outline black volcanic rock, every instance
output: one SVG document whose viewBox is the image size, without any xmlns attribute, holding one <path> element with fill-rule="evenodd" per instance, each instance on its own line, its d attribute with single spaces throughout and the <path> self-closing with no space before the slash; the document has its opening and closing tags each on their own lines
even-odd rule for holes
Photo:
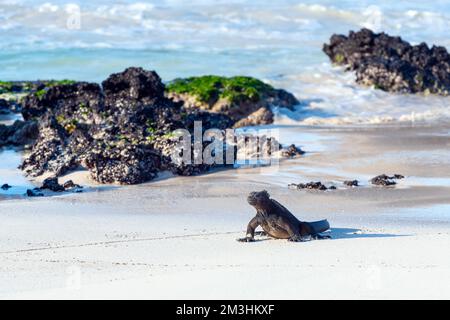
<svg viewBox="0 0 450 320">
<path fill-rule="evenodd" d="M 39 126 L 39 134 L 36 142 L 33 146 L 31 151 L 22 163 L 20 167 L 28 175 L 35 177 L 47 172 L 58 176 L 65 173 L 70 169 L 76 167 L 77 163 L 76 159 L 78 155 L 70 152 L 68 147 L 71 143 L 72 139 L 72 135 L 67 134 L 66 130 L 58 123 L 54 116 L 48 114 L 41 122 Z"/>
<path fill-rule="evenodd" d="M 403 175 L 397 174 L 392 175 L 394 176 L 389 176 L 385 174 L 382 174 L 371 179 L 371 183 L 374 185 L 385 186 L 389 186 L 396 185 L 396 182 L 393 180 L 402 179 L 405 177 Z"/>
<path fill-rule="evenodd" d="M 11 113 L 10 112 L 10 106 L 8 101 L 4 99 L 0 99 L 0 115 L 5 114 Z"/>
<path fill-rule="evenodd" d="M 303 155 L 305 153 L 302 149 L 298 147 L 294 144 L 292 144 L 285 148 L 282 148 L 282 156 L 287 158 L 291 158 Z"/>
<path fill-rule="evenodd" d="M 41 117 L 48 112 L 52 112 L 62 123 L 70 120 L 74 122 L 87 123 L 91 123 L 98 119 L 98 114 L 103 111 L 103 96 L 100 85 L 93 83 L 80 82 L 47 87 L 43 84 L 24 98 L 22 109 L 22 115 L 25 120 Z"/>
<path fill-rule="evenodd" d="M 170 134 L 177 129 L 185 129 L 192 132 L 195 121 L 202 121 L 202 132 L 212 127 L 222 129 L 229 128 L 233 124 L 229 117 L 218 113 L 212 113 L 202 110 L 186 110 L 181 103 L 176 103 L 164 96 L 164 85 L 156 73 L 138 68 L 128 68 L 124 72 L 113 74 L 102 83 L 103 89 L 96 85 L 84 83 L 57 85 L 47 89 L 39 98 L 33 93 L 27 97 L 23 113 L 27 118 L 38 117 L 39 123 L 39 135 L 31 151 L 20 166 L 27 175 L 36 176 L 47 173 L 57 177 L 71 170 L 81 167 L 86 168 L 94 180 L 104 183 L 137 184 L 153 179 L 160 170 L 169 170 L 177 174 L 188 175 L 197 174 L 208 170 L 213 165 L 175 163 L 169 158 L 177 141 Z"/>
<path fill-rule="evenodd" d="M 25 119 L 35 119 L 39 122 L 37 139 L 20 167 L 27 175 L 36 176 L 49 173 L 54 180 L 48 181 L 49 189 L 67 189 L 57 183 L 57 178 L 63 174 L 81 167 L 87 169 L 94 180 L 103 183 L 137 184 L 154 179 L 159 171 L 167 170 L 180 175 L 192 175 L 204 172 L 219 164 L 194 163 L 190 164 L 174 161 L 170 157 L 177 148 L 179 137 L 174 136 L 173 131 L 182 128 L 192 134 L 196 120 L 202 122 L 202 135 L 207 130 L 213 128 L 223 131 L 236 123 L 229 115 L 219 112 L 188 107 L 182 102 L 173 101 L 165 96 L 165 87 L 157 73 L 139 68 L 129 68 L 122 72 L 113 74 L 103 81 L 102 86 L 85 82 L 38 85 L 24 100 L 23 115 Z M 289 94 L 278 90 L 283 99 L 291 103 Z M 297 148 L 290 148 L 290 153 L 297 154 L 302 151 Z M 192 146 L 194 142 L 192 135 L 187 144 Z M 2 136 L 1 130 L 6 130 L 0 126 L 0 144 Z M 203 147 L 211 143 L 204 141 Z M 195 157 L 192 151 L 191 160 Z"/>
<path fill-rule="evenodd" d="M 359 186 L 359 181 L 357 180 L 346 180 L 348 181 L 344 181 L 343 184 L 350 187 L 355 187 Z"/>
<path fill-rule="evenodd" d="M 200 109 L 196 109 L 192 108 L 193 109 L 185 110 L 182 114 L 182 121 L 184 125 L 191 133 L 194 128 L 194 121 L 201 121 L 203 125 L 207 124 L 207 128 L 202 129 L 215 128 L 223 130 L 227 128 L 231 128 L 235 122 L 231 118 L 224 114 L 208 112 Z"/>
<path fill-rule="evenodd" d="M 76 189 L 75 192 L 82 191 L 78 189 L 82 189 L 83 187 L 79 185 L 74 183 L 72 180 L 68 180 L 62 185 L 65 191 L 69 190 Z"/>
<path fill-rule="evenodd" d="M 38 135 L 38 126 L 37 122 L 33 121 L 23 121 L 17 120 L 11 125 L 6 125 L 0 124 L 0 147 L 5 146 L 23 146 L 34 142 Z"/>
<path fill-rule="evenodd" d="M 331 190 L 335 190 L 338 189 L 334 186 L 326 187 L 323 183 L 319 182 L 307 182 L 309 183 L 290 184 L 289 187 L 295 189 L 303 189 L 316 190 L 325 191 L 329 189 Z"/>
<path fill-rule="evenodd" d="M 42 186 L 38 189 L 43 190 L 49 190 L 55 192 L 62 192 L 72 190 L 79 191 L 77 190 L 82 189 L 82 186 L 76 184 L 71 180 L 66 181 L 62 186 L 59 182 L 57 177 L 50 177 L 44 180 Z"/>
<path fill-rule="evenodd" d="M 27 189 L 26 194 L 29 197 L 42 197 L 45 195 L 41 192 L 40 192 L 38 188 L 34 189 Z"/>
<path fill-rule="evenodd" d="M 398 37 L 393 37 L 383 33 L 375 33 L 368 29 L 363 29 L 357 32 L 351 31 L 348 36 L 340 35 L 333 35 L 328 44 L 324 44 L 323 50 L 335 64 L 348 66 L 348 70 L 355 71 L 357 83 L 378 88 L 386 91 L 408 93 L 428 93 L 448 95 L 450 91 L 450 55 L 444 47 L 435 46 L 429 47 L 425 42 L 414 46 Z"/>
<path fill-rule="evenodd" d="M 166 88 L 166 95 L 174 101 L 182 104 L 187 109 L 198 109 L 221 114 L 226 116 L 232 120 L 232 126 L 236 128 L 250 126 L 269 124 L 273 123 L 274 115 L 270 107 L 276 106 L 282 108 L 287 108 L 292 110 L 300 102 L 290 93 L 281 89 L 275 89 L 270 85 L 251 77 L 238 76 L 234 77 L 225 77 L 213 75 L 204 75 L 206 76 L 192 77 L 181 79 L 176 79 L 169 83 Z"/>
<path fill-rule="evenodd" d="M 14 96 L 7 100 L 5 99 L 0 99 L 0 115 L 3 115 L 13 113 L 20 113 L 22 108 L 21 105 L 18 100 L 20 99 L 16 96 Z"/>
<path fill-rule="evenodd" d="M 89 170 L 93 179 L 101 183 L 137 184 L 153 179 L 156 175 L 160 166 L 160 154 L 150 146 L 145 144 L 128 144 L 118 148 L 107 148 L 101 143 L 97 143 L 87 155 L 84 161 L 85 165 Z"/>
<path fill-rule="evenodd" d="M 10 185 L 6 183 L 7 184 L 3 184 L 0 188 L 3 190 L 8 190 L 13 187 L 11 186 Z"/>
<path fill-rule="evenodd" d="M 127 108 L 142 104 L 151 105 L 158 99 L 164 99 L 164 85 L 156 72 L 152 71 L 147 71 L 141 68 L 131 67 L 122 72 L 110 75 L 102 84 L 105 97 L 105 105 L 108 107 L 120 107 Z"/>
<path fill-rule="evenodd" d="M 61 192 L 65 191 L 65 188 L 61 185 L 59 184 L 58 179 L 57 177 L 52 177 L 45 179 L 41 188 L 40 189 L 42 190 L 47 189 L 54 192 Z"/>
</svg>

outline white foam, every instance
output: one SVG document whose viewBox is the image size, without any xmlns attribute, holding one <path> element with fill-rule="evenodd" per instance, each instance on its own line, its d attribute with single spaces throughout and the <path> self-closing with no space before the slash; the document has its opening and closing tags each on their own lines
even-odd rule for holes
<svg viewBox="0 0 450 320">
<path fill-rule="evenodd" d="M 66 19 L 65 15 L 81 9 L 82 23 L 88 27 L 84 29 L 83 36 L 89 38 L 98 28 L 115 30 L 114 35 L 122 38 L 120 44 L 124 47 L 140 40 L 144 36 L 154 40 L 175 42 L 186 41 L 196 45 L 216 44 L 215 34 L 234 36 L 221 43 L 223 47 L 234 47 L 241 43 L 241 39 L 253 39 L 268 42 L 273 41 L 296 42 L 300 45 L 305 45 L 304 40 L 308 41 L 312 38 L 321 41 L 336 31 L 346 32 L 351 28 L 365 26 L 377 29 L 381 26 L 384 30 L 404 33 L 409 36 L 413 30 L 417 35 L 439 37 L 446 41 L 446 31 L 449 25 L 449 16 L 439 10 L 420 10 L 404 8 L 391 8 L 374 4 L 362 5 L 358 7 L 339 4 L 332 6 L 318 2 L 314 4 L 297 4 L 287 0 L 281 1 L 279 6 L 265 5 L 257 6 L 250 1 L 232 2 L 228 4 L 204 1 L 178 2 L 156 1 L 152 3 L 129 1 L 118 3 L 110 3 L 100 0 L 94 0 L 87 3 L 68 3 L 60 1 L 38 3 L 31 1 L 0 3 L 0 11 L 11 13 L 2 24 L 17 21 L 21 26 L 21 30 L 17 33 L 25 35 L 31 31 L 48 24 L 56 24 L 61 30 L 43 35 L 41 46 L 50 45 L 64 29 Z M 162 38 L 158 37 L 159 33 L 176 32 L 175 37 Z M 115 38 L 110 32 L 103 41 L 111 41 L 116 45 Z M 191 32 L 200 32 L 194 37 L 184 37 Z M 144 32 L 149 29 L 159 31 L 155 33 Z M 433 32 L 427 31 L 426 27 L 433 27 Z M 134 27 L 138 28 L 139 32 L 134 34 Z M 72 44 L 65 42 L 66 47 Z"/>
<path fill-rule="evenodd" d="M 55 5 L 51 3 L 48 2 L 43 4 L 38 7 L 38 12 L 42 13 L 47 12 L 55 12 L 59 10 L 59 6 Z"/>
<path fill-rule="evenodd" d="M 450 97 L 389 93 L 372 88 L 360 86 L 354 82 L 354 73 L 347 73 L 342 69 L 325 64 L 318 68 L 306 68 L 302 74 L 290 76 L 273 83 L 277 86 L 289 88 L 301 100 L 301 105 L 297 107 L 296 112 L 282 109 L 276 109 L 276 122 L 283 124 L 322 125 L 364 125 L 398 123 L 419 124 L 425 122 L 441 122 L 450 120 Z"/>
<path fill-rule="evenodd" d="M 354 82 L 354 75 L 332 67 L 321 49 L 332 33 L 343 33 L 366 26 L 398 35 L 413 43 L 425 41 L 430 44 L 450 45 L 448 34 L 450 27 L 450 4 L 440 2 L 431 4 L 420 1 L 404 1 L 388 2 L 367 1 L 363 3 L 337 2 L 332 5 L 325 0 L 305 1 L 281 0 L 277 2 L 262 0 L 256 4 L 251 0 L 229 1 L 154 1 L 150 2 L 125 0 L 118 3 L 102 0 L 83 2 L 57 0 L 41 1 L 22 0 L 18 1 L 1 1 L 0 6 L 0 79 L 31 79 L 55 77 L 100 81 L 109 74 L 130 65 L 139 65 L 155 69 L 168 80 L 176 77 L 214 73 L 227 75 L 246 74 L 270 80 L 274 85 L 294 92 L 303 103 L 296 113 L 278 113 L 277 120 L 283 123 L 296 123 L 313 125 L 373 124 L 402 122 L 411 123 L 449 120 L 449 98 L 396 95 L 361 87 Z M 68 19 L 80 9 L 80 25 L 68 29 Z M 93 68 L 80 68 L 90 64 Z"/>
</svg>

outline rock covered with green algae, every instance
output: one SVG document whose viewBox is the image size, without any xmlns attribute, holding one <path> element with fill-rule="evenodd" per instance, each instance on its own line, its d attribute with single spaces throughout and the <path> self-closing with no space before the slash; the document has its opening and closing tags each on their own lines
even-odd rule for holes
<svg viewBox="0 0 450 320">
<path fill-rule="evenodd" d="M 49 88 L 62 85 L 74 84 L 76 82 L 72 80 L 40 80 L 36 81 L 0 81 L 0 114 L 5 113 L 20 113 L 22 110 L 22 104 L 24 103 L 24 99 L 32 93 L 36 98 L 41 98 L 46 93 Z"/>
<path fill-rule="evenodd" d="M 38 82 L 18 81 L 0 81 L 0 115 L 7 115 L 13 113 L 20 113 L 22 109 L 22 103 L 23 99 L 27 94 L 38 86 Z M 0 124 L 0 148 L 5 146 L 10 147 L 27 147 L 33 143 L 38 135 L 38 123 L 35 121 L 25 121 L 17 120 L 10 125 Z"/>
<path fill-rule="evenodd" d="M 22 114 L 25 120 L 27 120 L 42 116 L 50 110 L 54 112 L 55 116 L 60 118 L 61 122 L 66 118 L 82 122 L 90 122 L 94 120 L 90 116 L 92 114 L 98 114 L 102 105 L 102 97 L 101 88 L 98 84 L 83 82 L 73 82 L 65 81 L 58 84 L 45 85 L 32 92 L 23 99 L 22 108 Z M 92 110 L 97 111 L 93 113 Z"/>
<path fill-rule="evenodd" d="M 295 105 L 297 101 L 293 96 L 282 90 L 277 90 L 255 78 L 237 77 L 225 80 L 213 76 L 196 80 L 205 84 L 195 86 L 201 101 L 210 101 L 211 107 L 200 108 L 188 105 L 183 101 L 166 97 L 178 82 L 177 90 L 182 91 L 180 80 L 170 83 L 168 91 L 156 72 L 132 67 L 121 72 L 110 75 L 101 85 L 94 83 L 70 81 L 51 85 L 34 87 L 24 100 L 22 113 L 24 118 L 39 125 L 38 136 L 32 148 L 23 161 L 21 168 L 28 176 L 39 176 L 45 174 L 56 177 L 81 167 L 88 170 L 92 179 L 101 183 L 136 184 L 151 180 L 156 177 L 158 172 L 168 170 L 179 175 L 192 175 L 205 172 L 214 166 L 223 166 L 219 164 L 196 163 L 188 164 L 171 161 L 171 155 L 177 148 L 177 138 L 171 135 L 175 129 L 185 129 L 192 133 L 196 121 L 202 121 L 202 134 L 208 129 L 224 130 L 233 126 L 271 123 L 273 116 L 270 110 L 271 104 L 289 107 Z M 208 145 L 209 141 L 203 141 L 203 149 Z M 255 118 L 265 120 L 258 123 Z M 192 83 L 183 84 L 189 87 Z M 220 104 L 220 100 L 228 102 Z"/>
<path fill-rule="evenodd" d="M 39 135 L 31 151 L 24 160 L 21 167 L 27 175 L 38 176 L 45 173 L 57 177 L 80 167 L 87 169 L 94 180 L 103 183 L 136 184 L 153 179 L 159 171 L 168 170 L 181 175 L 189 175 L 207 171 L 211 165 L 179 165 L 169 160 L 176 141 L 167 134 L 177 129 L 192 129 L 194 122 L 202 120 L 205 130 L 213 126 L 219 129 L 228 128 L 232 123 L 229 117 L 200 110 L 187 110 L 179 103 L 175 103 L 164 96 L 164 85 L 155 71 L 147 71 L 141 68 L 129 68 L 124 71 L 110 76 L 101 85 L 83 82 L 58 85 L 45 89 L 44 95 L 38 96 L 33 92 L 27 97 L 23 112 L 24 117 L 37 119 L 39 123 Z"/>
<path fill-rule="evenodd" d="M 21 99 L 31 90 L 31 86 L 27 85 L 24 83 L 20 82 L 0 81 L 0 114 L 17 113 L 21 111 Z"/>
<path fill-rule="evenodd" d="M 234 123 L 234 127 L 239 127 L 255 125 L 269 124 L 273 122 L 273 114 L 270 107 L 274 106 L 291 109 L 300 102 L 290 93 L 281 89 L 275 89 L 272 86 L 252 77 L 239 76 L 233 77 L 224 77 L 212 75 L 193 77 L 182 79 L 175 79 L 166 86 L 166 95 L 170 98 L 177 102 L 182 102 L 187 109 L 200 109 L 223 114 L 231 118 Z"/>
</svg>

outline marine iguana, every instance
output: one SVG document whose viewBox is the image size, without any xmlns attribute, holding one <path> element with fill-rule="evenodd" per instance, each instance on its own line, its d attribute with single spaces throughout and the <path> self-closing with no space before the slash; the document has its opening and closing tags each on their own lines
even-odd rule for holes
<svg viewBox="0 0 450 320">
<path fill-rule="evenodd" d="M 249 222 L 245 238 L 236 239 L 242 242 L 253 242 L 256 228 L 260 225 L 265 232 L 259 234 L 265 233 L 271 237 L 279 239 L 288 239 L 289 241 L 300 242 L 307 241 L 311 239 L 327 239 L 332 237 L 319 234 L 329 229 L 329 224 L 327 220 L 312 222 L 303 222 L 298 220 L 291 212 L 278 202 L 270 197 L 269 193 L 264 190 L 260 192 L 251 192 L 247 199 L 248 203 L 256 209 L 257 213 L 255 217 Z"/>
</svg>

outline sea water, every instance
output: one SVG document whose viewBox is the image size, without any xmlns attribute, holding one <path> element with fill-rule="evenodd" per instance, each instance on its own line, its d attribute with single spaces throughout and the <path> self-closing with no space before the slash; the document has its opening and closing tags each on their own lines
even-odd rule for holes
<svg viewBox="0 0 450 320">
<path fill-rule="evenodd" d="M 0 80 L 70 79 L 100 82 L 113 72 L 118 72 L 129 66 L 139 66 L 157 71 L 164 81 L 186 76 L 209 74 L 254 76 L 291 91 L 300 99 L 301 103 L 295 112 L 278 112 L 276 120 L 281 123 L 315 125 L 355 125 L 443 122 L 450 120 L 449 98 L 390 94 L 370 88 L 364 88 L 354 83 L 354 75 L 332 65 L 322 50 L 323 43 L 327 42 L 333 33 L 345 33 L 365 27 L 399 36 L 414 44 L 422 42 L 450 47 L 448 32 L 450 25 L 450 1 L 400 1 L 257 0 L 213 0 L 119 1 L 93 0 L 87 1 L 65 0 L 0 0 Z"/>
</svg>

